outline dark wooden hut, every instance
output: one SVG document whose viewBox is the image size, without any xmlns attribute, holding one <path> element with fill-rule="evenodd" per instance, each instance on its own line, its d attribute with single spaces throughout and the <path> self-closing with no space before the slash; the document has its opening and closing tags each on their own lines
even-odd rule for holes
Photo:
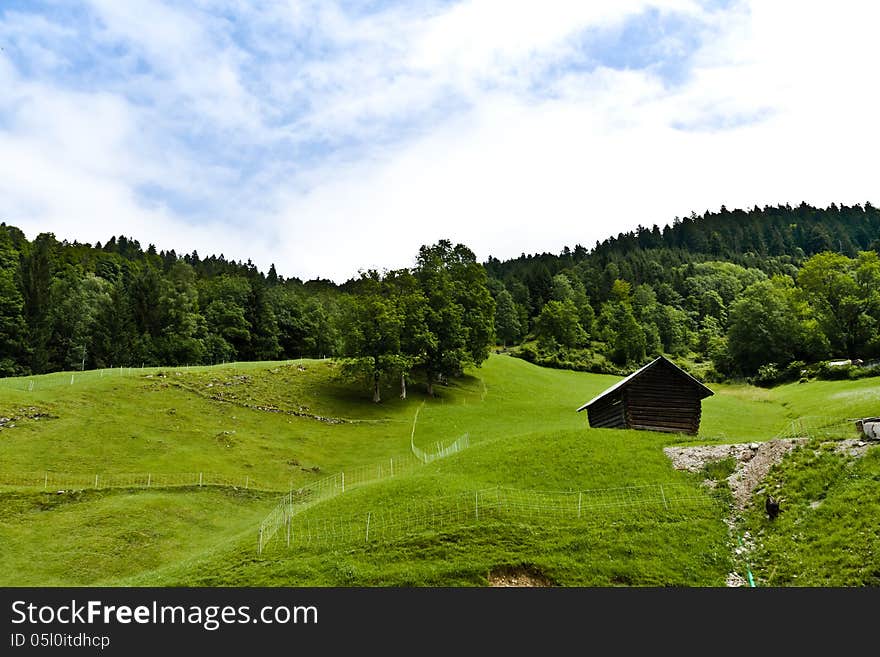
<svg viewBox="0 0 880 657">
<path fill-rule="evenodd" d="M 579 408 L 578 412 L 587 409 L 590 427 L 648 430 L 692 434 L 698 433 L 701 416 L 701 400 L 715 393 L 665 357 L 661 356 L 622 380 Z"/>
</svg>

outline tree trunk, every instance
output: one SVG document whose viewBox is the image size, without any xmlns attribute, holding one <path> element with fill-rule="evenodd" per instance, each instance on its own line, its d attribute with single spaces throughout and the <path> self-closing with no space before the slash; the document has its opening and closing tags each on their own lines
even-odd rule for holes
<svg viewBox="0 0 880 657">
<path fill-rule="evenodd" d="M 400 382 L 401 389 L 400 398 L 402 399 L 406 399 L 406 378 L 405 373 L 401 373 Z"/>
<path fill-rule="evenodd" d="M 378 357 L 374 357 L 374 364 L 373 375 L 374 379 L 373 394 L 373 402 L 378 403 L 381 401 L 380 396 L 380 382 L 379 361 Z"/>
</svg>

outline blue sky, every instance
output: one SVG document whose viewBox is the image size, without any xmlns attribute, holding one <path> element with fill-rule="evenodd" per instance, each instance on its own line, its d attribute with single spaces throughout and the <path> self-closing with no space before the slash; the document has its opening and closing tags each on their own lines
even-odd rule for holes
<svg viewBox="0 0 880 657">
<path fill-rule="evenodd" d="M 164 249 L 223 254 L 303 279 L 321 276 L 342 282 L 362 268 L 410 266 L 419 246 L 443 238 L 465 243 L 482 259 L 587 245 L 640 225 L 665 224 L 692 211 L 782 203 L 878 203 L 870 154 L 880 143 L 874 117 L 878 93 L 872 82 L 879 51 L 870 29 L 878 17 L 868 2 L 698 2 L 691 0 L 587 2 L 492 0 L 377 2 L 200 0 L 189 2 L 146 0 L 0 2 L 0 218 L 32 236 L 50 230 L 60 239 L 94 242 L 122 233 Z"/>
</svg>

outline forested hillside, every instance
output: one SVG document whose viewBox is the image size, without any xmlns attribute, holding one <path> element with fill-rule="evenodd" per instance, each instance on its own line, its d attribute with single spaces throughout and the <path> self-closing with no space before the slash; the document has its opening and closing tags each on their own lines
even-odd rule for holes
<svg viewBox="0 0 880 657">
<path fill-rule="evenodd" d="M 868 360 L 880 356 L 880 263 L 880 211 L 868 204 L 819 209 L 805 204 L 727 211 L 677 219 L 661 230 L 657 225 L 609 238 L 589 251 L 580 244 L 556 254 L 525 255 L 503 262 L 491 257 L 486 264 L 497 305 L 496 328 L 500 342 L 510 345 L 529 340 L 519 353 L 530 360 L 548 365 L 619 373 L 652 355 L 667 353 L 712 379 L 746 376 L 768 383 L 799 376 L 805 364 L 836 358 Z"/>
<path fill-rule="evenodd" d="M 466 246 L 445 241 L 419 249 L 413 268 L 364 274 L 344 283 L 279 277 L 274 265 L 264 273 L 248 262 L 143 248 L 135 237 L 114 236 L 103 244 L 70 243 L 45 232 L 30 242 L 19 228 L 0 223 L 0 376 L 119 366 L 209 364 L 228 361 L 344 356 L 346 373 L 363 379 L 378 402 L 383 382 L 399 381 L 402 395 L 411 376 L 422 376 L 428 386 L 485 359 L 493 343 L 543 365 L 621 373 L 660 353 L 672 356 L 703 377 L 716 380 L 745 376 L 767 383 L 799 376 L 807 364 L 838 358 L 870 360 L 880 355 L 880 211 L 868 204 L 820 209 L 804 204 L 707 213 L 612 237 L 588 250 L 580 244 L 556 254 L 524 255 L 504 262 L 492 257 L 480 265 Z M 296 263 L 284 263 L 284 271 L 296 271 Z"/>
<path fill-rule="evenodd" d="M 363 379 L 379 402 L 380 382 L 399 379 L 403 395 L 407 379 L 416 372 L 424 373 L 427 386 L 486 359 L 493 337 L 494 304 L 486 286 L 486 271 L 467 247 L 443 241 L 420 249 L 414 268 L 381 273 L 370 271 L 340 287 L 327 280 L 304 281 L 279 276 L 273 266 L 264 274 L 251 263 L 227 261 L 222 255 L 200 258 L 197 252 L 184 255 L 143 247 L 134 238 L 118 237 L 94 245 L 57 241 L 52 233 L 39 234 L 31 243 L 18 228 L 1 224 L 0 229 L 0 376 L 123 366 L 178 365 L 336 356 L 345 356 L 343 371 L 350 377 Z"/>
</svg>

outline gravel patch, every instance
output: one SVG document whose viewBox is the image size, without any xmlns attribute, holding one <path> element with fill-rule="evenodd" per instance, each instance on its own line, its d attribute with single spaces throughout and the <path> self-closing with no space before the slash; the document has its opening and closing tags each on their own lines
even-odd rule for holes
<svg viewBox="0 0 880 657">
<path fill-rule="evenodd" d="M 797 445 L 807 442 L 807 438 L 794 438 L 790 439 L 778 439 L 762 442 L 721 445 L 685 447 L 664 447 L 664 452 L 671 460 L 676 469 L 697 472 L 701 471 L 707 463 L 731 457 L 736 459 L 735 470 L 727 479 L 737 510 L 742 510 L 749 502 L 754 491 L 773 466 L 781 461 L 783 457 Z"/>
</svg>

